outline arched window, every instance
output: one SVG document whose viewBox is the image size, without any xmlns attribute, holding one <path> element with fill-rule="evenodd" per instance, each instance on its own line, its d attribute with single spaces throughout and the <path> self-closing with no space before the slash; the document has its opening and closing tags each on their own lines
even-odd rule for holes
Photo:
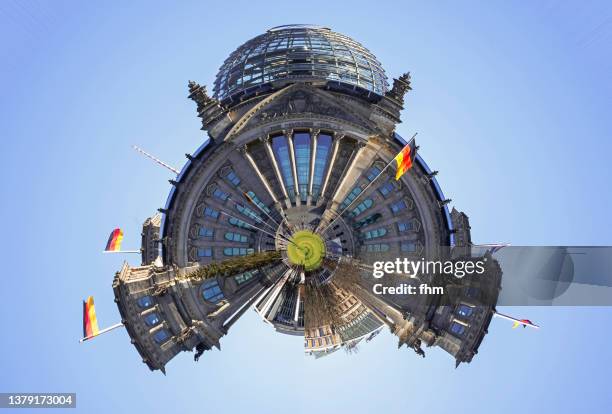
<svg viewBox="0 0 612 414">
<path fill-rule="evenodd" d="M 357 230 L 361 228 L 369 225 L 374 223 L 383 216 L 379 213 L 374 213 L 359 221 L 353 224 L 353 228 Z"/>
<path fill-rule="evenodd" d="M 342 210 L 349 206 L 362 191 L 361 187 L 356 187 L 352 189 L 352 190 L 346 197 L 342 203 L 340 207 L 340 210 Z"/>
<path fill-rule="evenodd" d="M 210 279 L 205 281 L 202 285 L 202 295 L 204 299 L 209 302 L 215 303 L 215 304 L 224 299 L 223 293 L 219 286 L 217 279 Z"/>
<path fill-rule="evenodd" d="M 374 203 L 372 199 L 369 198 L 360 203 L 352 210 L 351 214 L 352 216 L 356 216 L 360 214 L 366 210 L 372 207 Z"/>
<path fill-rule="evenodd" d="M 259 215 L 249 208 L 239 204 L 236 204 L 236 209 L 242 214 L 258 222 L 262 222 L 263 221 Z"/>
<path fill-rule="evenodd" d="M 384 236 L 387 232 L 386 228 L 380 228 L 368 231 L 362 233 L 364 238 L 366 239 L 370 239 L 377 238 Z"/>
<path fill-rule="evenodd" d="M 144 318 L 145 324 L 151 327 L 156 325 L 160 323 L 160 320 L 158 315 L 156 314 L 158 313 L 148 313 Z"/>
<path fill-rule="evenodd" d="M 249 224 L 243 221 L 233 217 L 228 218 L 228 222 L 232 225 L 236 227 L 248 229 L 252 228 Z"/>
<path fill-rule="evenodd" d="M 145 309 L 150 307 L 153 306 L 153 301 L 151 297 L 152 296 L 144 296 L 137 299 L 137 303 L 140 308 Z"/>
<path fill-rule="evenodd" d="M 245 248 L 231 247 L 229 248 L 224 248 L 223 253 L 227 256 L 243 256 L 255 253 L 253 248 Z"/>
<path fill-rule="evenodd" d="M 255 204 L 264 211 L 268 213 L 269 214 L 271 213 L 270 209 L 261 201 L 253 191 L 248 191 L 247 193 L 248 195 Z"/>
<path fill-rule="evenodd" d="M 400 246 L 400 250 L 403 252 L 413 253 L 416 252 L 417 248 L 415 243 L 411 242 L 401 242 Z"/>
<path fill-rule="evenodd" d="M 233 241 L 241 242 L 242 243 L 246 243 L 247 241 L 247 236 L 238 233 L 230 232 L 226 232 L 224 236 L 226 240 Z"/>
<path fill-rule="evenodd" d="M 369 244 L 365 246 L 367 252 L 388 252 L 389 250 L 389 245 L 387 244 Z"/>
</svg>

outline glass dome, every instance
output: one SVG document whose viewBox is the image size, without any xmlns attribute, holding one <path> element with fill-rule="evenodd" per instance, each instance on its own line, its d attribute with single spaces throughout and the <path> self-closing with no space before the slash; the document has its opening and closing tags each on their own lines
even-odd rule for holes
<svg viewBox="0 0 612 414">
<path fill-rule="evenodd" d="M 227 58 L 217 74 L 214 87 L 214 97 L 221 101 L 240 93 L 245 94 L 270 85 L 273 81 L 297 79 L 304 80 L 328 80 L 356 86 L 383 96 L 388 87 L 385 72 L 377 58 L 359 43 L 348 37 L 324 27 L 308 25 L 288 25 L 273 28 L 243 44 Z"/>
</svg>

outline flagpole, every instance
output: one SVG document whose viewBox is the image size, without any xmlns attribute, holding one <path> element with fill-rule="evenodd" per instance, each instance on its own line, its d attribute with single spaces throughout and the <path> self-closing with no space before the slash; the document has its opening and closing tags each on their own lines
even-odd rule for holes
<svg viewBox="0 0 612 414">
<path fill-rule="evenodd" d="M 518 323 L 524 326 L 528 326 L 535 329 L 540 329 L 540 327 L 539 326 L 532 323 L 525 322 L 515 318 L 511 317 L 511 316 L 496 312 L 494 312 L 494 315 L 503 319 L 505 319 L 513 322 Z"/>
<path fill-rule="evenodd" d="M 95 338 L 95 337 L 113 330 L 124 326 L 123 323 L 118 323 L 109 327 L 99 331 L 97 334 L 84 337 L 79 340 L 79 343 L 82 343 L 88 340 Z"/>
<path fill-rule="evenodd" d="M 272 230 L 276 231 L 276 228 L 269 224 L 265 221 L 261 221 L 261 223 L 265 225 Z M 230 196 L 228 196 L 228 199 L 234 203 L 236 205 L 240 205 L 240 203 L 239 203 Z M 248 216 L 252 219 L 256 221 L 258 220 L 254 218 L 250 216 Z"/>
<path fill-rule="evenodd" d="M 283 225 L 281 223 L 282 223 L 286 223 L 287 229 L 287 230 L 291 231 L 291 228 L 282 211 L 281 212 L 282 221 L 279 223 L 266 211 L 260 206 L 256 203 L 251 198 L 247 193 L 242 193 L 249 202 L 250 203 L 254 205 L 268 217 L 276 224 L 280 227 L 281 231 L 281 235 L 285 236 L 283 238 L 287 239 L 288 241 L 288 237 L 284 235 L 283 231 L 284 231 Z M 270 227 L 272 226 L 267 226 Z"/>
<path fill-rule="evenodd" d="M 263 220 L 261 223 L 265 225 L 269 228 L 275 232 L 278 230 Z M 244 195 L 250 203 L 255 204 L 261 211 L 261 208 L 255 203 L 250 199 L 246 193 L 243 193 L 243 197 Z M 264 211 L 262 210 L 275 223 L 282 229 L 282 226 Z M 291 240 L 281 232 L 280 234 L 281 238 L 287 241 Z M 240 204 L 236 201 L 230 196 L 228 196 L 228 199 L 234 203 L 234 204 L 238 205 Z M 254 220 L 257 221 L 256 219 L 250 216 L 249 217 Z M 266 233 L 269 234 L 271 233 Z"/>
<path fill-rule="evenodd" d="M 132 148 L 155 162 L 165 168 L 177 175 L 180 173 L 177 169 L 172 167 L 159 159 L 152 155 L 135 145 L 132 145 Z"/>
<path fill-rule="evenodd" d="M 337 215 L 319 234 L 324 234 L 327 230 L 337 219 L 341 217 L 344 212 L 350 208 L 361 195 L 366 193 L 366 191 L 386 170 L 395 160 L 397 156 L 392 158 L 376 177 L 370 181 L 370 182 L 355 198 L 352 202 L 339 213 Z M 403 148 L 411 144 L 414 140 L 418 132 L 416 132 Z"/>
<path fill-rule="evenodd" d="M 281 224 L 276 221 L 268 212 L 256 203 L 255 202 L 248 193 L 243 193 L 243 195 L 250 203 L 254 205 L 261 211 L 269 218 L 275 223 L 280 226 Z"/>
</svg>

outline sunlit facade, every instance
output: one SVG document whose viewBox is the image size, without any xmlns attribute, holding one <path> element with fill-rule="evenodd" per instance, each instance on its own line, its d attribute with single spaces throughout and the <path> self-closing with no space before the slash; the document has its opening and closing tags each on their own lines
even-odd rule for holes
<svg viewBox="0 0 612 414">
<path fill-rule="evenodd" d="M 459 295 L 462 307 L 449 306 L 434 298 L 390 298 L 373 295 L 368 267 L 375 260 L 457 257 L 471 245 L 467 216 L 450 210 L 435 175 L 417 151 L 412 168 L 397 181 L 394 158 L 407 142 L 395 132 L 406 94 L 411 88 L 408 73 L 394 79 L 391 89 L 379 61 L 358 42 L 324 27 L 292 25 L 272 29 L 240 46 L 223 64 L 215 82 L 213 97 L 198 83 L 189 82 L 189 98 L 193 100 L 209 139 L 190 155 L 172 184 L 167 201 L 143 232 L 143 267 L 123 267 L 114 281 L 116 299 L 133 342 L 151 369 L 164 369 L 166 363 L 180 351 L 196 349 L 196 361 L 203 352 L 219 345 L 219 340 L 247 309 L 254 309 L 269 326 L 281 333 L 305 337 L 306 352 L 319 357 L 341 348 L 349 350 L 372 338 L 386 326 L 403 344 L 423 355 L 421 344 L 443 347 L 458 362 L 470 362 L 483 338 L 494 309 L 481 293 L 470 298 L 468 290 Z M 488 286 L 471 287 L 496 296 L 497 273 Z M 297 234 L 306 234 L 298 246 Z M 297 245 L 291 257 L 289 243 Z"/>
</svg>

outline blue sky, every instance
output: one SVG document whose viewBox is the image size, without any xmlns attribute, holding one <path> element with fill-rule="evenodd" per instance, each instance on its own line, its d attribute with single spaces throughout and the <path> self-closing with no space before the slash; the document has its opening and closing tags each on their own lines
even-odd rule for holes
<svg viewBox="0 0 612 414">
<path fill-rule="evenodd" d="M 542 330 L 512 330 L 505 321 L 494 321 L 474 363 L 455 370 L 453 360 L 440 349 L 430 349 L 425 360 L 395 346 L 395 338 L 386 331 L 352 357 L 341 352 L 317 361 L 302 357 L 302 339 L 275 334 L 250 311 L 222 341 L 222 352 L 208 352 L 196 365 L 187 353 L 170 362 L 167 377 L 149 372 L 122 330 L 79 346 L 81 299 L 93 293 L 101 326 L 119 321 L 111 289 L 112 277 L 124 258 L 100 254 L 110 230 L 120 225 L 126 231 L 125 248 L 138 247 L 141 222 L 165 203 L 170 175 L 129 148 L 136 143 L 179 168 L 205 138 L 192 101 L 186 99 L 189 78 L 210 86 L 224 58 L 243 42 L 273 26 L 290 23 L 323 23 L 362 42 L 381 60 L 390 78 L 411 70 L 414 82 L 397 132 L 407 137 L 418 131 L 421 155 L 438 174 L 440 185 L 456 207 L 469 215 L 475 242 L 508 241 L 516 245 L 611 245 L 610 138 L 612 131 L 612 6 L 605 2 L 513 2 L 440 2 L 426 5 L 409 2 L 256 2 L 183 2 L 173 7 L 155 2 L 100 4 L 9 0 L 0 4 L 0 119 L 2 191 L 4 286 L 0 303 L 2 334 L 0 391 L 77 391 L 79 411 L 96 412 L 147 410 L 254 412 L 404 412 L 408 410 L 494 412 L 603 412 L 612 402 L 609 390 L 611 309 L 607 308 L 517 308 L 504 310 L 540 323 Z"/>
</svg>

